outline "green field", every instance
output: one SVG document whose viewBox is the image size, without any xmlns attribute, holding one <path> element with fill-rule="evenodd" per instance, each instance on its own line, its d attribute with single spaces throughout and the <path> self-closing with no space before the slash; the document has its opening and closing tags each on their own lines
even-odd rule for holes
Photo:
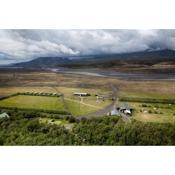
<svg viewBox="0 0 175 175">
<path fill-rule="evenodd" d="M 62 100 L 60 97 L 52 97 L 36 96 L 18 95 L 19 96 L 15 96 L 2 100 L 0 100 L 0 107 L 16 108 L 27 109 L 33 109 L 50 110 L 54 110 L 63 111 L 65 110 L 63 101 Z"/>
<path fill-rule="evenodd" d="M 119 98 L 137 98 L 152 99 L 157 99 L 155 100 L 164 99 L 175 100 L 175 95 L 170 93 L 171 94 L 164 94 L 158 91 L 154 92 L 149 92 L 149 89 L 148 92 L 131 92 L 123 91 L 119 92 Z"/>
<path fill-rule="evenodd" d="M 129 105 L 134 109 L 133 118 L 140 121 L 147 122 L 151 122 L 168 123 L 175 122 L 175 104 L 171 104 L 153 103 L 148 103 L 132 102 L 128 102 Z"/>
<path fill-rule="evenodd" d="M 96 97 L 93 95 L 94 96 L 84 97 L 82 102 L 79 97 L 76 97 L 72 95 L 72 89 L 66 88 L 65 90 L 70 91 L 65 94 L 65 103 L 63 103 L 63 99 L 60 97 L 37 96 L 29 95 L 19 95 L 13 96 L 3 100 L 0 100 L 0 107 L 3 108 L 11 108 L 40 110 L 59 111 L 65 111 L 65 110 L 75 116 L 80 116 L 85 115 L 89 113 L 97 111 L 110 104 L 112 102 L 109 100 L 103 100 L 105 101 L 100 100 L 99 102 L 96 101 Z"/>
<path fill-rule="evenodd" d="M 145 122 L 149 122 L 168 123 L 174 123 L 175 121 L 175 95 L 171 94 L 165 94 L 157 92 L 153 93 L 148 91 L 143 93 L 135 92 L 121 92 L 119 93 L 119 97 L 121 101 L 121 103 L 127 103 L 134 109 L 133 118 L 139 121 Z"/>
<path fill-rule="evenodd" d="M 100 108 L 90 107 L 90 106 L 79 103 L 72 101 L 70 101 L 66 100 L 66 103 L 68 107 L 68 109 L 73 115 L 78 116 L 85 115 L 92 112 L 96 111 Z"/>
<path fill-rule="evenodd" d="M 65 98 L 67 106 L 68 106 L 68 109 L 73 115 L 78 116 L 86 115 L 86 114 L 97 111 L 103 108 L 111 103 L 111 101 L 110 100 L 106 100 L 97 102 L 96 99 L 96 97 L 91 97 L 91 96 L 89 97 L 84 97 L 82 103 L 81 100 L 80 101 L 79 97 L 75 97 Z"/>
<path fill-rule="evenodd" d="M 72 113 L 75 116 L 82 116 L 92 112 L 94 112 L 103 108 L 111 103 L 111 100 L 107 99 L 103 100 L 105 101 L 100 100 L 97 102 L 95 94 L 99 94 L 97 93 L 104 94 L 108 94 L 111 92 L 109 91 L 105 91 L 100 89 L 96 89 L 78 88 L 71 88 L 61 87 L 57 87 L 57 89 L 59 92 L 64 94 L 66 104 L 67 104 L 68 111 Z M 83 97 L 83 100 L 81 101 L 80 97 L 74 96 L 73 93 L 76 92 L 86 92 L 90 94 L 91 94 L 91 96 Z"/>
</svg>

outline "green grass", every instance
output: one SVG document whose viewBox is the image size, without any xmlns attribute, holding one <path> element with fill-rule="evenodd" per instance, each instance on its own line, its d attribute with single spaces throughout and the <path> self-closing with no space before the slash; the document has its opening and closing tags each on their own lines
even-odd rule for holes
<svg viewBox="0 0 175 175">
<path fill-rule="evenodd" d="M 58 110 L 63 111 L 65 110 L 64 105 L 61 98 L 59 97 L 53 97 L 35 96 L 19 95 L 17 96 L 11 97 L 0 101 L 0 107 L 16 108 L 25 109 L 23 108 L 28 109 L 26 108 L 33 109 L 50 110 Z"/>
<path fill-rule="evenodd" d="M 174 123 L 175 121 L 175 97 L 174 95 L 153 93 L 149 92 L 145 93 L 136 93 L 130 92 L 132 93 L 126 92 L 120 92 L 119 94 L 120 98 L 123 102 L 122 103 L 125 101 L 131 106 L 135 109 L 134 110 L 133 118 L 140 121 L 145 122 L 149 122 L 168 123 Z"/>
<path fill-rule="evenodd" d="M 166 123 L 170 123 L 175 122 L 175 106 L 174 104 L 168 105 L 170 104 L 154 103 L 146 103 L 132 102 L 128 102 L 128 104 L 134 108 L 133 118 L 135 118 L 137 120 L 145 122 L 153 122 Z"/>
<path fill-rule="evenodd" d="M 96 102 L 96 98 L 95 94 L 99 94 L 97 93 L 104 94 L 108 94 L 112 92 L 108 91 L 105 91 L 100 89 L 96 89 L 78 88 L 74 88 L 58 87 L 57 90 L 62 93 L 64 94 L 64 95 L 68 110 L 70 112 L 75 116 L 82 116 L 87 114 L 98 110 L 103 108 L 113 102 L 110 100 L 104 100 L 106 101 L 99 100 L 99 102 Z M 83 97 L 83 103 L 85 104 L 80 103 L 80 97 L 74 96 L 73 93 L 76 92 L 86 92 L 90 94 L 91 94 L 91 96 L 85 97 Z"/>
<path fill-rule="evenodd" d="M 104 100 L 99 100 L 99 102 L 97 102 L 96 96 L 91 96 L 87 97 L 84 97 L 83 100 L 84 103 L 92 105 L 98 108 L 103 108 L 111 103 L 112 103 L 112 101 L 108 99 L 106 99 L 103 101 Z M 80 98 L 78 97 L 71 97 L 71 99 L 76 100 L 79 102 L 80 100 Z"/>
<path fill-rule="evenodd" d="M 93 107 L 95 108 L 86 105 L 71 101 L 66 100 L 66 102 L 68 107 L 69 113 L 70 111 L 73 115 L 78 116 L 85 115 L 91 112 L 93 112 L 99 109 L 97 108 Z"/>
<path fill-rule="evenodd" d="M 118 95 L 120 96 L 118 97 L 125 98 L 140 98 L 155 99 L 168 99 L 172 100 L 174 99 L 175 101 L 175 95 L 170 94 L 172 93 L 168 94 L 164 94 L 159 92 L 156 92 L 152 93 L 154 92 L 149 92 L 149 89 L 148 92 L 139 92 L 141 93 L 137 92 L 132 92 L 120 91 Z"/>
</svg>

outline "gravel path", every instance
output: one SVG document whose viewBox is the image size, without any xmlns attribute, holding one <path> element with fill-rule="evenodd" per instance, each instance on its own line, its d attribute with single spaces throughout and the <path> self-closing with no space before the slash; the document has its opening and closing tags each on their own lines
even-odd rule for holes
<svg viewBox="0 0 175 175">
<path fill-rule="evenodd" d="M 106 107 L 97 111 L 90 113 L 84 116 L 81 116 L 86 118 L 87 116 L 87 118 L 94 117 L 99 117 L 106 116 L 108 112 L 109 112 L 113 109 L 114 105 L 115 102 L 112 103 Z"/>
</svg>

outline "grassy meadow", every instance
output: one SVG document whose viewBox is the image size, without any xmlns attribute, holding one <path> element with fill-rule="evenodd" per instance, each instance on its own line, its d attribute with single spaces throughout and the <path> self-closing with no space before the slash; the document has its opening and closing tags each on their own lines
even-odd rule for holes
<svg viewBox="0 0 175 175">
<path fill-rule="evenodd" d="M 53 97 L 37 96 L 19 95 L 2 100 L 0 100 L 0 107 L 15 108 L 28 109 L 26 108 L 33 109 L 50 110 L 57 110 L 64 111 L 65 109 L 64 104 L 61 98 L 59 97 Z"/>
<path fill-rule="evenodd" d="M 75 116 L 82 116 L 98 110 L 103 108 L 111 103 L 111 100 L 107 99 L 103 101 L 104 100 L 99 100 L 98 103 L 95 95 L 99 93 L 102 94 L 106 94 L 110 93 L 103 90 L 97 89 L 78 88 L 58 87 L 10 87 L 8 88 L 0 88 L 0 93 L 3 95 L 10 95 L 14 93 L 23 92 L 45 92 L 54 93 L 59 92 L 64 94 L 64 104 L 62 98 L 37 96 L 23 95 L 14 96 L 4 100 L 0 100 L 0 107 L 5 107 L 22 108 L 49 110 L 59 110 L 61 111 L 66 110 Z M 92 94 L 90 95 L 92 96 L 83 97 L 82 101 L 79 97 L 73 95 L 74 92 L 84 92 Z"/>
</svg>

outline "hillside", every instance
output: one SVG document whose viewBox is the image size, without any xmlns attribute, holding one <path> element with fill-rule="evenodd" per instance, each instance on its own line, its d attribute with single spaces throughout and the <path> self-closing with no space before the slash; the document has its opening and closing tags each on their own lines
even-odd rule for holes
<svg viewBox="0 0 175 175">
<path fill-rule="evenodd" d="M 163 50 L 159 51 L 150 51 L 138 52 L 121 54 L 105 55 L 96 55 L 84 56 L 78 57 L 80 56 L 68 57 L 43 57 L 37 58 L 31 61 L 20 63 L 14 64 L 13 66 L 25 67 L 32 68 L 39 67 L 37 68 L 56 67 L 65 67 L 74 68 L 89 67 L 94 68 L 92 67 L 99 68 L 112 68 L 124 66 L 125 67 L 151 66 L 159 64 L 171 65 L 175 65 L 175 51 L 169 50 Z"/>
</svg>

